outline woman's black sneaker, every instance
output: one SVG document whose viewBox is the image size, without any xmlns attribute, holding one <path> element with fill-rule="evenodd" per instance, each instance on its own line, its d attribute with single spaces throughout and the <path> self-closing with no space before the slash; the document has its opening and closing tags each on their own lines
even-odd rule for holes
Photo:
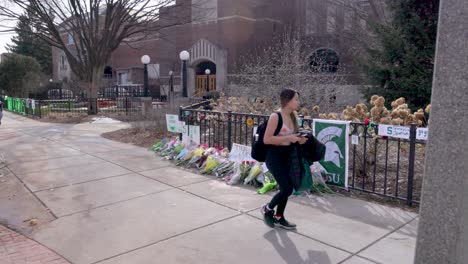
<svg viewBox="0 0 468 264">
<path fill-rule="evenodd" d="M 261 209 L 261 213 L 262 213 L 264 219 L 264 223 L 271 228 L 273 228 L 275 227 L 274 210 L 269 210 L 265 204 Z"/>
<path fill-rule="evenodd" d="M 291 223 L 287 221 L 284 217 L 282 217 L 278 219 L 276 218 L 274 218 L 274 225 L 277 226 L 281 227 L 288 230 L 292 230 L 296 229 L 296 224 Z"/>
</svg>

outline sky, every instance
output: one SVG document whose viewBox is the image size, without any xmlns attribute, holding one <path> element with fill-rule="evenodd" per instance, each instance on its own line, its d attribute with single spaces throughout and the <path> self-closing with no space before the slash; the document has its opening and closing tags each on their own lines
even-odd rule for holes
<svg viewBox="0 0 468 264">
<path fill-rule="evenodd" d="M 3 53 L 7 52 L 6 45 L 7 44 L 11 44 L 11 39 L 14 34 L 15 33 L 7 33 L 9 34 L 4 33 L 0 33 L 0 54 Z M 21 12 L 21 9 L 15 6 L 14 6 L 6 1 L 0 0 L 0 4 L 12 9 L 12 10 L 17 12 Z M 5 27 L 9 27 L 13 26 L 14 27 L 16 23 L 16 21 L 1 21 L 2 27 L 0 27 L 1 30 L 5 30 Z"/>
<path fill-rule="evenodd" d="M 11 36 L 12 38 L 13 34 L 0 34 L 0 54 L 3 53 L 7 52 L 6 45 L 7 44 L 11 44 Z"/>
<path fill-rule="evenodd" d="M 14 33 L 10 34 L 2 33 L 0 33 L 0 54 L 3 53 L 8 52 L 6 48 L 6 44 L 11 44 L 11 39 L 13 35 L 14 37 Z M 11 26 L 15 27 L 16 21 L 11 21 L 7 22 L 3 21 L 0 21 L 1 25 L 0 30 L 5 28 L 3 27 L 7 26 Z M 21 12 L 22 9 L 16 6 L 12 6 L 11 3 L 8 7 L 15 11 Z M 3 5 L 8 5 L 8 1 L 0 0 L 0 4 Z M 153 0 L 151 1 L 164 2 L 169 0 Z M 104 2 L 106 1 L 101 1 Z M 174 2 L 176 1 L 171 1 Z"/>
</svg>

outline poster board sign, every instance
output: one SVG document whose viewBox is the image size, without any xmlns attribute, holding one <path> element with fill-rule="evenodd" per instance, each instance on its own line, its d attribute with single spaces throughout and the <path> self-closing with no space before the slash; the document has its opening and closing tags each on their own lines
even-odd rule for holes
<svg viewBox="0 0 468 264">
<path fill-rule="evenodd" d="M 178 115 L 176 115 L 166 114 L 166 118 L 167 130 L 168 132 L 179 133 L 179 119 Z"/>
<path fill-rule="evenodd" d="M 254 160 L 251 156 L 251 147 L 234 143 L 232 146 L 229 156 L 229 158 L 230 160 L 235 162 L 250 161 L 254 161 Z"/>
<path fill-rule="evenodd" d="M 186 144 L 190 144 L 192 143 L 198 146 L 198 145 L 202 144 L 200 142 L 200 126 L 190 126 L 184 125 L 181 130 L 182 136 L 182 141 Z"/>
<path fill-rule="evenodd" d="M 380 124 L 378 128 L 378 135 L 396 138 L 405 139 L 409 139 L 410 137 L 410 127 L 403 126 L 385 125 Z"/>
<path fill-rule="evenodd" d="M 419 140 L 428 140 L 428 128 L 417 128 L 416 135 L 416 139 Z"/>
</svg>

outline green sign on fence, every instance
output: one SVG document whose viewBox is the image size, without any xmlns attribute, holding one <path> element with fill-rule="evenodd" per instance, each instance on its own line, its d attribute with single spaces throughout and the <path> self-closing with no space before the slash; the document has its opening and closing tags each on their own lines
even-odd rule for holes
<svg viewBox="0 0 468 264">
<path fill-rule="evenodd" d="M 166 118 L 167 130 L 169 132 L 178 133 L 179 131 L 179 117 L 178 115 L 166 114 Z"/>
<path fill-rule="evenodd" d="M 314 119 L 313 124 L 314 136 L 326 146 L 326 151 L 324 159 L 319 162 L 327 173 L 328 177 L 327 183 L 330 184 L 346 188 L 348 187 L 348 165 L 349 135 L 349 126 L 350 122 L 342 121 Z"/>
</svg>

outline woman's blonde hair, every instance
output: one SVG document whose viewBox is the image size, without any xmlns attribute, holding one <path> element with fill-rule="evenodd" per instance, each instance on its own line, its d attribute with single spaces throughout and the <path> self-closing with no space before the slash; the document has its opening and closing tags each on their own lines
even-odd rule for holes
<svg viewBox="0 0 468 264">
<path fill-rule="evenodd" d="M 280 96 L 281 108 L 285 108 L 288 103 L 294 98 L 296 94 L 298 95 L 300 94 L 296 91 L 292 89 L 286 89 L 281 92 Z M 294 126 L 294 131 L 296 134 L 299 130 L 298 117 L 298 115 L 297 111 L 293 111 L 290 116 Z"/>
</svg>

